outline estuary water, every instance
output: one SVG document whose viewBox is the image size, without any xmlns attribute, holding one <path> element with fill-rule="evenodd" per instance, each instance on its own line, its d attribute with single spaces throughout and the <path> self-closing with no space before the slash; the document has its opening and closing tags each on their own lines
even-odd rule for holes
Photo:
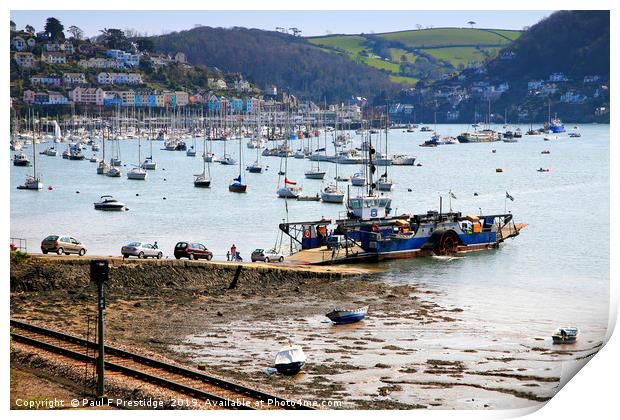
<svg viewBox="0 0 620 420">
<path fill-rule="evenodd" d="M 457 144 L 430 148 L 418 147 L 433 134 L 392 129 L 389 136 L 388 154 L 401 153 L 415 155 L 422 166 L 391 166 L 387 171 L 396 184 L 391 194 L 396 212 L 422 213 L 439 207 L 439 196 L 444 196 L 443 207 L 466 213 L 503 213 L 505 209 L 514 214 L 516 222 L 530 225 L 516 238 L 508 241 L 497 250 L 473 253 L 452 260 L 414 259 L 381 264 L 379 278 L 385 281 L 419 283 L 438 292 L 441 304 L 465 309 L 458 317 L 468 322 L 466 330 L 479 340 L 485 337 L 489 342 L 500 337 L 517 342 L 536 336 L 548 337 L 555 327 L 574 325 L 582 329 L 584 348 L 603 339 L 607 325 L 609 293 L 609 125 L 585 125 L 580 127 L 581 138 L 569 138 L 565 134 L 546 142 L 541 136 L 525 136 L 516 143 Z M 129 165 L 138 163 L 138 141 L 120 141 L 121 158 L 127 164 L 120 179 L 96 174 L 96 163 L 37 155 L 37 167 L 45 187 L 39 192 L 16 190 L 33 168 L 11 166 L 11 236 L 27 239 L 29 252 L 39 252 L 40 241 L 49 234 L 69 234 L 85 242 L 89 255 L 119 255 L 121 246 L 131 241 L 156 241 L 169 257 L 177 241 L 200 241 L 215 252 L 215 259 L 225 259 L 225 252 L 234 243 L 246 259 L 254 248 L 271 248 L 279 237 L 278 225 L 282 220 L 297 221 L 343 217 L 344 206 L 315 202 L 286 201 L 276 197 L 280 157 L 260 157 L 269 170 L 262 174 L 245 174 L 249 190 L 245 195 L 228 192 L 228 184 L 239 172 L 238 167 L 211 163 L 212 185 L 209 189 L 194 188 L 192 175 L 202 171 L 202 140 L 196 141 L 197 157 L 187 157 L 185 152 L 164 151 L 162 142 L 153 142 L 153 155 L 159 169 L 149 172 L 147 181 L 127 180 Z M 303 179 L 311 163 L 307 160 L 288 158 L 288 177 L 303 185 L 305 196 L 320 192 L 323 181 Z M 102 195 L 111 194 L 129 207 L 127 212 L 102 212 L 93 210 L 93 203 Z M 467 128 L 462 125 L 439 125 L 439 134 L 455 136 Z M 256 151 L 247 149 L 242 139 L 243 167 L 256 159 Z M 345 177 L 361 170 L 357 165 L 338 165 L 338 174 Z M 322 162 L 321 167 L 327 170 L 326 182 L 335 178 L 336 165 Z M 238 141 L 227 142 L 227 152 L 238 159 Z M 224 142 L 213 142 L 213 151 L 219 156 L 223 155 Z M 142 159 L 150 153 L 150 141 L 141 141 Z M 537 172 L 538 168 L 550 168 L 549 172 Z M 457 197 L 449 202 L 449 190 Z M 507 191 L 515 201 L 505 199 Z M 67 146 L 58 144 L 60 153 Z"/>
</svg>

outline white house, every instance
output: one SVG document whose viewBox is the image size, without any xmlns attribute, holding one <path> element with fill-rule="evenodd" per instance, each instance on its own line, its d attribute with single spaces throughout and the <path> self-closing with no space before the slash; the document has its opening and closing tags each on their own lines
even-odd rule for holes
<svg viewBox="0 0 620 420">
<path fill-rule="evenodd" d="M 64 53 L 60 52 L 53 52 L 43 51 L 41 55 L 41 61 L 48 64 L 55 64 L 53 65 L 62 64 L 66 64 L 66 56 Z"/>
<path fill-rule="evenodd" d="M 44 50 L 48 52 L 56 52 L 60 51 L 61 48 L 59 43 L 48 43 L 44 44 Z"/>
<path fill-rule="evenodd" d="M 545 83 L 544 80 L 533 80 L 528 82 L 528 90 L 533 90 L 540 89 L 544 84 Z"/>
<path fill-rule="evenodd" d="M 103 105 L 104 96 L 105 92 L 100 88 L 87 88 L 77 87 L 69 93 L 71 100 L 77 103 L 87 103 L 99 105 Z"/>
<path fill-rule="evenodd" d="M 600 80 L 600 76 L 598 75 L 586 75 L 585 77 L 584 75 L 583 83 L 592 83 L 596 82 Z"/>
<path fill-rule="evenodd" d="M 97 80 L 99 84 L 105 85 L 112 84 L 141 84 L 143 83 L 141 74 L 137 73 L 111 73 L 103 72 L 98 74 Z"/>
<path fill-rule="evenodd" d="M 63 73 L 63 83 L 66 85 L 73 85 L 86 84 L 86 78 L 84 74 L 85 73 Z"/>
<path fill-rule="evenodd" d="M 66 40 L 62 46 L 62 48 L 66 53 L 70 54 L 74 54 L 75 50 L 73 43 L 72 43 L 68 40 Z"/>
<path fill-rule="evenodd" d="M 187 59 L 185 54 L 182 52 L 177 52 L 174 57 L 174 61 L 178 63 L 187 63 Z"/>
</svg>

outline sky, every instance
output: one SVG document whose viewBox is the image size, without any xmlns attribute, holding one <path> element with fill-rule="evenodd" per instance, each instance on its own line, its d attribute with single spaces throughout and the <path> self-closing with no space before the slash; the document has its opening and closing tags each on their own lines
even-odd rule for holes
<svg viewBox="0 0 620 420">
<path fill-rule="evenodd" d="M 168 32 L 190 29 L 197 25 L 220 27 L 228 27 L 237 26 L 270 30 L 280 27 L 301 29 L 303 36 L 318 36 L 332 33 L 344 34 L 375 33 L 414 29 L 418 24 L 424 27 L 468 27 L 467 21 L 476 21 L 475 27 L 501 29 L 522 29 L 526 26 L 530 26 L 552 13 L 551 11 L 510 11 L 506 10 L 494 11 L 467 10 L 463 11 L 271 11 L 130 11 L 97 11 L 93 10 L 81 11 L 38 11 L 32 10 L 24 11 L 12 10 L 11 17 L 19 30 L 30 23 L 37 31 L 42 29 L 48 17 L 53 16 L 60 20 L 65 28 L 75 25 L 81 28 L 88 37 L 100 34 L 99 30 L 105 28 L 134 29 L 142 34 L 157 35 Z"/>
</svg>

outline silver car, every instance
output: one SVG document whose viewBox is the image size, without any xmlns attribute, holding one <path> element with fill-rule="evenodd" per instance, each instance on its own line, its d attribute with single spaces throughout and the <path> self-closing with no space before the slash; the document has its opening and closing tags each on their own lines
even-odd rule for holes
<svg viewBox="0 0 620 420">
<path fill-rule="evenodd" d="M 121 252 L 124 258 L 128 258 L 130 256 L 135 256 L 139 258 L 148 258 L 150 257 L 160 259 L 162 258 L 163 254 L 161 250 L 155 246 L 151 244 L 138 242 L 133 242 L 122 247 Z"/>
<path fill-rule="evenodd" d="M 262 261 L 267 263 L 272 262 L 284 262 L 284 255 L 274 250 L 255 249 L 251 255 L 251 262 Z"/>
</svg>

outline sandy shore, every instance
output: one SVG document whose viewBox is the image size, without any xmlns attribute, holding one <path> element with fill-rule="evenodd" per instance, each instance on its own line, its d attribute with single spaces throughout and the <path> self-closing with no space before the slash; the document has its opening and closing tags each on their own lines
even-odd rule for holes
<svg viewBox="0 0 620 420">
<path fill-rule="evenodd" d="M 335 408 L 514 408 L 534 405 L 547 400 L 557 391 L 560 377 L 557 361 L 565 357 L 574 357 L 569 348 L 558 352 L 541 339 L 532 344 L 503 343 L 493 339 L 464 337 L 459 320 L 462 308 L 438 306 L 435 292 L 412 285 L 396 285 L 378 281 L 372 274 L 338 277 L 318 274 L 301 277 L 280 274 L 275 281 L 268 272 L 258 278 L 244 270 L 236 288 L 228 289 L 229 279 L 225 277 L 216 285 L 170 278 L 163 284 L 158 280 L 151 284 L 141 261 L 130 269 L 144 272 L 145 276 L 140 283 L 122 267 L 114 275 L 119 277 L 107 289 L 106 327 L 108 341 L 147 354 L 163 356 L 190 365 L 205 365 L 210 372 L 293 398 L 336 402 Z M 96 304 L 96 291 L 92 284 L 76 282 L 45 290 L 14 290 L 11 296 L 11 317 L 85 336 L 90 318 L 92 338 Z M 272 364 L 276 351 L 289 339 L 303 346 L 309 360 L 304 372 L 294 377 L 285 377 L 264 372 Z M 324 315 L 335 307 L 356 307 L 370 305 L 368 319 L 349 326 L 333 326 Z M 12 267 L 12 281 L 23 286 L 27 283 L 17 277 L 33 276 L 31 269 Z M 39 278 L 46 273 L 45 265 L 37 267 Z"/>
</svg>

